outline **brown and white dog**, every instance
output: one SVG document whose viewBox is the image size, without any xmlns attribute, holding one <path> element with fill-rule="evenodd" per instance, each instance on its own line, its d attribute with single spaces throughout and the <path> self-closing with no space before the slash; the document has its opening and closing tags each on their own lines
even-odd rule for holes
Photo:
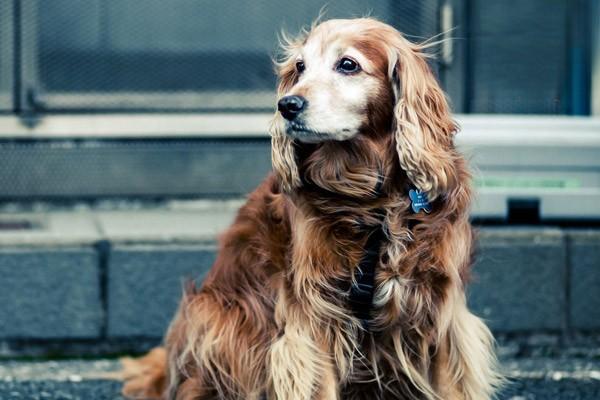
<svg viewBox="0 0 600 400">
<path fill-rule="evenodd" d="M 457 130 L 444 95 L 429 68 L 422 46 L 410 42 L 392 27 L 373 19 L 327 20 L 284 46 L 285 58 L 279 65 L 279 110 L 271 124 L 273 173 L 251 194 L 230 229 L 222 236 L 217 261 L 200 289 L 188 289 L 167 334 L 164 348 L 158 348 L 142 359 L 124 361 L 129 378 L 123 390 L 127 396 L 137 398 L 192 399 L 277 399 L 281 400 L 338 399 L 489 399 L 502 379 L 496 372 L 492 337 L 486 326 L 467 309 L 464 290 L 469 271 L 473 238 L 468 218 L 471 197 L 470 176 L 464 159 L 454 148 L 453 137 Z M 350 297 L 369 236 L 380 226 L 382 239 L 375 242 L 374 291 L 368 321 L 362 321 L 353 311 Z M 410 189 L 426 192 L 432 209 L 428 213 L 411 209 Z"/>
</svg>

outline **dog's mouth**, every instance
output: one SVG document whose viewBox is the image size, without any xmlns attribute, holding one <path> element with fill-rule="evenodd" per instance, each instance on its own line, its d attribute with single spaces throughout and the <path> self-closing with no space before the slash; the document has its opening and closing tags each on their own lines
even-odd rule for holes
<svg viewBox="0 0 600 400">
<path fill-rule="evenodd" d="M 312 143 L 324 141 L 333 139 L 328 133 L 323 132 L 312 129 L 305 124 L 301 122 L 293 121 L 289 121 L 286 125 L 286 133 L 290 136 L 294 138 L 304 142 L 308 142 Z"/>
<path fill-rule="evenodd" d="M 289 136 L 302 142 L 311 143 L 317 143 L 327 141 L 344 141 L 351 138 L 356 134 L 352 134 L 353 130 L 348 128 L 341 129 L 335 132 L 325 132 L 314 129 L 308 126 L 303 122 L 294 120 L 294 121 L 286 121 L 286 134 Z"/>
</svg>

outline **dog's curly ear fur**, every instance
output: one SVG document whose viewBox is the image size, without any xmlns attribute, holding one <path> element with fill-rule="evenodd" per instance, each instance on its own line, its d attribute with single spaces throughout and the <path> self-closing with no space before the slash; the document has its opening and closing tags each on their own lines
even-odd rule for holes
<svg viewBox="0 0 600 400">
<path fill-rule="evenodd" d="M 271 144 L 272 163 L 273 169 L 277 177 L 283 191 L 289 193 L 301 185 L 293 142 L 290 138 L 286 136 L 281 118 L 276 115 L 272 120 L 270 129 L 271 137 Z"/>
<path fill-rule="evenodd" d="M 293 141 L 285 132 L 284 120 L 280 113 L 276 111 L 270 125 L 272 160 L 273 169 L 284 191 L 289 193 L 301 185 L 301 181 L 299 173 Z M 279 79 L 277 94 L 277 100 L 285 95 L 291 88 L 297 80 L 297 74 L 295 66 L 295 59 L 302 39 L 289 39 L 284 36 L 281 46 L 283 54 L 283 60 L 275 63 Z"/>
<path fill-rule="evenodd" d="M 393 41 L 393 46 L 389 53 L 390 63 L 389 70 L 397 103 L 394 108 L 394 137 L 400 164 L 415 187 L 427 193 L 430 200 L 448 192 L 456 182 L 455 155 L 453 144 L 453 136 L 458 128 L 451 116 L 449 106 L 445 96 L 427 64 L 427 56 L 423 51 L 425 47 L 410 42 L 398 34 Z"/>
</svg>

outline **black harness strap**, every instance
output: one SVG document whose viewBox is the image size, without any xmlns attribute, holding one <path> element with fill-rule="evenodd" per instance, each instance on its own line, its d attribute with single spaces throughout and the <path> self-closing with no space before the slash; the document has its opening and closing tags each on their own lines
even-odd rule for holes
<svg viewBox="0 0 600 400">
<path fill-rule="evenodd" d="M 375 288 L 375 280 L 376 266 L 378 262 L 381 245 L 386 236 L 383 219 L 370 234 L 367 239 L 364 254 L 354 273 L 354 278 L 350 288 L 349 299 L 349 303 L 354 316 L 359 319 L 364 330 L 368 331 Z M 412 210 L 417 215 L 422 209 L 426 213 L 431 212 L 432 206 L 429 201 L 426 193 L 414 188 L 408 191 Z M 419 222 L 418 220 L 408 219 L 408 227 L 411 231 Z M 377 190 L 381 189 L 382 179 L 378 183 Z M 378 210 L 378 214 L 384 214 L 384 210 Z"/>
<path fill-rule="evenodd" d="M 363 256 L 356 269 L 355 268 L 354 279 L 350 288 L 349 303 L 353 313 L 361 322 L 364 329 L 368 331 L 369 322 L 371 318 L 370 314 L 374 297 L 376 265 L 378 263 L 381 244 L 385 236 L 383 224 L 379 224 L 371 233 L 367 239 Z"/>
</svg>

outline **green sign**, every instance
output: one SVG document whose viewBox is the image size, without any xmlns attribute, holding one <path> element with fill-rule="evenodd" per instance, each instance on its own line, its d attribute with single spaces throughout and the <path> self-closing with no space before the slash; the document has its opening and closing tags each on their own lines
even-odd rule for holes
<svg viewBox="0 0 600 400">
<path fill-rule="evenodd" d="M 483 177 L 474 179 L 475 186 L 481 188 L 536 188 L 559 189 L 567 189 L 580 188 L 581 184 L 580 180 L 573 178 L 555 178 L 551 177 L 547 178 L 525 177 Z"/>
</svg>

